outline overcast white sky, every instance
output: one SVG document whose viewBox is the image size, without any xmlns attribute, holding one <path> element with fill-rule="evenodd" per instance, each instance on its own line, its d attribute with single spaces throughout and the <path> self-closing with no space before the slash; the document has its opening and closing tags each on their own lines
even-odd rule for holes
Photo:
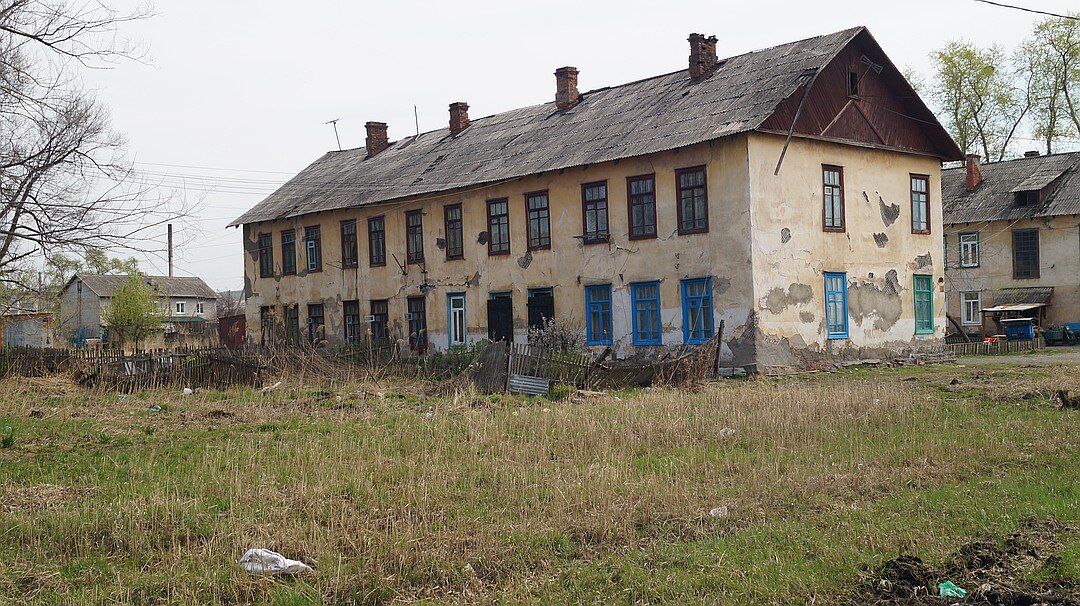
<svg viewBox="0 0 1080 606">
<path fill-rule="evenodd" d="M 253 0 L 155 0 L 153 18 L 127 26 L 123 33 L 148 47 L 149 64 L 130 63 L 85 75 L 87 83 L 111 109 L 115 128 L 126 135 L 130 157 L 147 178 L 169 184 L 185 183 L 188 201 L 204 200 L 196 216 L 177 230 L 177 275 L 200 275 L 215 289 L 241 288 L 243 279 L 240 231 L 224 226 L 337 143 L 327 120 L 337 119 L 343 148 L 363 146 L 365 121 L 388 121 L 391 140 L 415 134 L 413 106 L 417 106 L 421 132 L 446 126 L 450 101 L 468 101 L 471 116 L 478 117 L 553 99 L 555 67 L 578 66 L 582 91 L 686 68 L 689 32 L 717 35 L 718 54 L 722 57 L 865 24 L 896 65 L 929 75 L 928 54 L 948 40 L 960 38 L 1012 48 L 1027 35 L 1038 16 L 966 0 L 677 2 L 668 1 L 422 2 L 403 0 L 376 2 Z M 1007 0 L 1014 4 L 1055 12 L 1077 10 L 1077 0 Z M 161 256 L 142 259 L 145 272 L 165 273 L 163 229 Z M 132 8 L 136 1 L 115 4 Z"/>
</svg>

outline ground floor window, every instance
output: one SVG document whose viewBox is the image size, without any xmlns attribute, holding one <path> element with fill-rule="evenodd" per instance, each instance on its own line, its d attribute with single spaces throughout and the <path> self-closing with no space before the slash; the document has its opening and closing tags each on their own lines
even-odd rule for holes
<svg viewBox="0 0 1080 606">
<path fill-rule="evenodd" d="M 713 320 L 713 310 L 711 278 L 684 279 L 681 284 L 684 342 L 690 344 L 698 344 L 707 342 L 714 335 Z"/>
<path fill-rule="evenodd" d="M 324 309 L 322 304 L 309 304 L 307 308 L 308 316 L 308 339 L 312 344 L 325 339 L 325 332 Z"/>
<path fill-rule="evenodd" d="M 465 293 L 451 293 L 447 295 L 448 299 L 448 345 L 451 347 L 465 345 L 467 340 L 466 301 Z"/>
<path fill-rule="evenodd" d="M 585 286 L 585 301 L 587 322 L 586 339 L 586 345 L 611 345 L 613 341 L 611 284 Z"/>
<path fill-rule="evenodd" d="M 389 322 L 388 305 L 388 300 L 371 300 L 370 328 L 373 339 L 378 340 L 385 340 L 389 338 L 389 331 L 388 326 Z"/>
<path fill-rule="evenodd" d="M 915 274 L 913 280 L 915 319 L 915 334 L 928 334 L 933 333 L 934 329 L 932 291 L 932 276 Z"/>
<path fill-rule="evenodd" d="M 289 342 L 293 344 L 298 344 L 300 340 L 299 315 L 298 305 L 294 304 L 286 308 L 286 337 Z"/>
<path fill-rule="evenodd" d="M 981 313 L 981 292 L 976 291 L 972 292 L 961 292 L 961 309 L 962 325 L 968 325 L 981 326 L 982 322 Z"/>
<path fill-rule="evenodd" d="M 631 284 L 631 292 L 633 315 L 633 345 L 662 345 L 662 335 L 660 313 L 660 284 L 657 280 L 652 282 L 638 283 Z"/>
<path fill-rule="evenodd" d="M 274 308 L 270 306 L 262 306 L 260 309 L 260 325 L 262 344 L 267 345 L 273 342 L 274 338 Z"/>
<path fill-rule="evenodd" d="M 848 325 L 847 284 L 845 272 L 825 272 L 824 276 L 825 298 L 825 308 L 827 331 L 828 339 L 845 339 L 849 337 Z"/>
<path fill-rule="evenodd" d="M 425 352 L 427 348 L 426 306 L 424 297 L 409 297 L 407 300 L 407 313 L 406 317 L 409 328 L 409 339 L 410 347 L 419 352 Z"/>
<path fill-rule="evenodd" d="M 359 301 L 347 301 L 343 302 L 343 313 L 345 336 L 346 343 L 356 343 L 359 339 L 360 332 Z"/>
<path fill-rule="evenodd" d="M 553 289 L 549 287 L 545 288 L 539 288 L 529 289 L 528 294 L 527 308 L 528 314 L 528 324 L 530 329 L 542 329 L 547 321 L 554 317 L 554 306 Z"/>
</svg>

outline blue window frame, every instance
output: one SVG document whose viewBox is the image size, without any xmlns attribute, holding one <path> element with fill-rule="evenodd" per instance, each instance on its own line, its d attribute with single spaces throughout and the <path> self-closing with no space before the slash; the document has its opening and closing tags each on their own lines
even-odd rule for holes
<svg viewBox="0 0 1080 606">
<path fill-rule="evenodd" d="M 845 339 L 849 338 L 848 321 L 847 283 L 845 272 L 825 272 L 824 276 L 825 294 L 825 310 L 828 339 Z"/>
<path fill-rule="evenodd" d="M 631 291 L 633 315 L 633 345 L 662 345 L 662 334 L 660 312 L 660 284 L 657 280 L 652 282 L 636 283 L 631 284 Z"/>
<path fill-rule="evenodd" d="M 915 274 L 913 278 L 915 325 L 915 334 L 932 334 L 934 330 L 932 276 Z"/>
<path fill-rule="evenodd" d="M 698 344 L 707 342 L 714 335 L 713 316 L 712 289 L 711 278 L 682 279 L 681 287 L 683 314 L 683 332 L 684 342 L 688 344 Z"/>
<path fill-rule="evenodd" d="M 613 332 L 612 325 L 612 293 L 610 284 L 585 286 L 585 300 L 587 321 L 586 340 L 586 345 L 611 345 L 613 341 L 612 336 Z"/>
</svg>

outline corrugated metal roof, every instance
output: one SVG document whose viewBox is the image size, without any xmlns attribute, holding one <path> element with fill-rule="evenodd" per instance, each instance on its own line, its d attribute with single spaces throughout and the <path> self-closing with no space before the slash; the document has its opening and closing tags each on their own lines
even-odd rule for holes
<svg viewBox="0 0 1080 606">
<path fill-rule="evenodd" d="M 1054 290 L 1054 287 L 1020 287 L 1016 288 L 1004 288 L 997 291 L 994 296 L 994 306 L 1007 305 L 1034 304 L 1044 304 L 1048 301 Z"/>
<path fill-rule="evenodd" d="M 199 277 L 190 277 L 144 276 L 148 284 L 156 288 L 162 296 L 171 297 L 187 297 L 211 299 L 217 299 L 218 295 Z M 130 275 L 88 275 L 76 274 L 68 283 L 78 279 L 100 297 L 111 297 L 124 284 L 130 279 Z"/>
<path fill-rule="evenodd" d="M 980 165 L 982 181 L 973 191 L 966 191 L 966 166 L 942 170 L 942 190 L 944 222 L 949 224 L 1045 217 L 1080 214 L 1080 152 L 1028 157 Z M 1056 180 L 1057 180 L 1043 204 L 1036 206 L 1016 206 L 1013 192 L 1033 190 L 1028 188 L 1043 183 L 1036 191 Z"/>
<path fill-rule="evenodd" d="M 510 179 L 549 171 L 670 150 L 755 129 L 787 98 L 824 66 L 865 28 L 859 27 L 722 60 L 716 70 L 704 79 L 691 81 L 686 70 L 584 93 L 578 106 L 560 112 L 552 102 L 472 120 L 469 127 L 455 135 L 446 128 L 400 140 L 370 159 L 363 148 L 327 153 L 230 225 L 238 225 L 370 204 Z"/>
</svg>

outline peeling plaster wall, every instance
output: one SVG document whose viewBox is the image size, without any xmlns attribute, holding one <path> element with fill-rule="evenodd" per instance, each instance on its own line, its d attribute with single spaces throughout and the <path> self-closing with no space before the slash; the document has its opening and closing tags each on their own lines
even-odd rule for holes
<svg viewBox="0 0 1080 606">
<path fill-rule="evenodd" d="M 941 256 L 940 162 L 937 158 L 793 138 L 778 176 L 773 174 L 784 143 L 784 137 L 755 133 L 749 137 L 753 263 L 756 293 L 753 326 L 745 329 L 740 347 L 753 350 L 758 370 L 775 372 L 869 358 L 885 359 L 910 352 L 940 349 L 945 327 Z M 824 271 L 847 272 L 848 285 L 849 339 L 828 340 L 824 304 Z M 822 163 L 844 167 L 845 232 L 835 233 L 823 231 Z M 935 328 L 933 335 L 916 335 L 914 324 L 913 274 L 933 275 Z M 910 174 L 930 175 L 931 234 L 911 234 Z"/>
<path fill-rule="evenodd" d="M 248 339 L 259 341 L 259 307 L 299 304 L 302 332 L 308 303 L 323 303 L 329 341 L 340 341 L 343 334 L 342 301 L 359 300 L 362 317 L 370 313 L 371 299 L 388 299 L 391 331 L 403 339 L 406 298 L 425 291 L 430 344 L 437 349 L 447 348 L 447 293 L 465 292 L 469 342 L 487 337 L 487 301 L 491 292 L 512 291 L 515 340 L 525 341 L 527 325 L 527 298 L 529 288 L 554 288 L 555 313 L 585 331 L 584 289 L 585 285 L 611 283 L 613 292 L 614 351 L 618 357 L 649 356 L 659 349 L 632 346 L 631 282 L 660 280 L 664 348 L 683 344 L 680 279 L 712 276 L 715 324 L 725 320 L 727 337 L 746 325 L 753 305 L 747 140 L 744 135 L 648 156 L 526 177 L 506 183 L 416 201 L 396 202 L 374 207 L 308 215 L 297 219 L 244 226 Z M 709 233 L 686 235 L 677 234 L 675 169 L 703 165 L 708 169 Z M 628 240 L 626 177 L 652 173 L 656 175 L 657 239 Z M 581 184 L 607 180 L 610 242 L 584 245 L 582 241 Z M 551 220 L 551 250 L 527 251 L 525 193 L 548 189 Z M 486 200 L 504 197 L 509 199 L 511 247 L 510 255 L 488 256 Z M 465 259 L 447 261 L 438 241 L 444 239 L 443 205 L 461 202 L 463 209 Z M 391 255 L 405 262 L 405 212 L 422 208 L 426 264 L 400 267 Z M 387 266 L 368 267 L 367 218 L 385 215 Z M 303 227 L 321 225 L 324 271 L 308 275 L 303 260 Z M 356 219 L 360 262 L 356 269 L 341 269 L 340 221 Z M 280 231 L 296 229 L 297 276 L 281 276 Z M 259 278 L 257 240 L 259 233 L 272 233 L 275 277 Z M 723 356 L 737 364 L 749 364 L 752 360 L 725 346 Z"/>
<path fill-rule="evenodd" d="M 1054 290 L 1047 309 L 1047 323 L 1080 322 L 1080 220 L 1075 216 L 1061 216 L 1049 218 L 1029 219 L 1017 221 L 998 221 L 974 224 L 949 224 L 945 228 L 947 249 L 946 289 L 949 314 L 958 322 L 962 322 L 961 309 L 961 292 L 980 292 L 982 307 L 993 307 L 995 293 L 1001 288 L 1016 288 L 1053 286 Z M 1033 279 L 1013 279 L 1012 229 L 1039 229 L 1040 277 Z M 978 267 L 960 268 L 959 234 L 979 232 L 980 262 Z M 998 331 L 992 321 L 988 321 L 985 329 L 987 333 Z M 964 326 L 965 331 L 979 332 L 981 326 Z"/>
</svg>

